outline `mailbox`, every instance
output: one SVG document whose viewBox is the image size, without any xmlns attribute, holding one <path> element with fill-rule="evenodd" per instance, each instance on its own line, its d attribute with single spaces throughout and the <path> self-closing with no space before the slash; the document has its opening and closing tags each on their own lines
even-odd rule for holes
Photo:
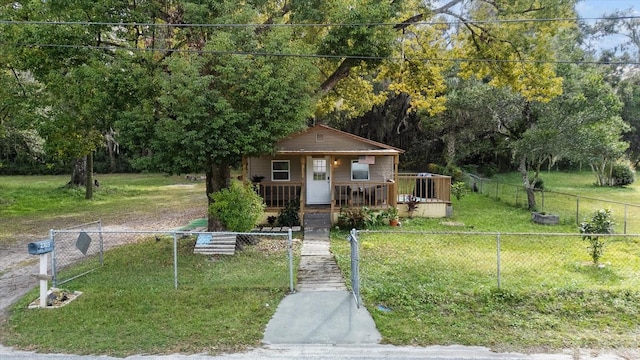
<svg viewBox="0 0 640 360">
<path fill-rule="evenodd" d="M 29 254 L 34 255 L 39 255 L 51 252 L 54 250 L 53 241 L 49 240 L 42 240 L 44 241 L 33 242 L 28 244 L 28 250 Z"/>
</svg>

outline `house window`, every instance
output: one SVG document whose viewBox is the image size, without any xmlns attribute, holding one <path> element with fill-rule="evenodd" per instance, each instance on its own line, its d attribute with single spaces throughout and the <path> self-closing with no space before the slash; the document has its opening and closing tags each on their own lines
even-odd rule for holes
<svg viewBox="0 0 640 360">
<path fill-rule="evenodd" d="M 290 160 L 272 160 L 271 165 L 272 181 L 290 181 Z"/>
<path fill-rule="evenodd" d="M 326 159 L 322 158 L 320 159 L 313 159 L 313 180 L 318 181 L 328 180 L 327 179 L 327 163 Z"/>
<path fill-rule="evenodd" d="M 358 180 L 369 180 L 369 164 L 363 164 L 358 162 L 360 161 L 356 160 L 352 160 L 351 165 L 351 180 L 355 181 Z"/>
</svg>

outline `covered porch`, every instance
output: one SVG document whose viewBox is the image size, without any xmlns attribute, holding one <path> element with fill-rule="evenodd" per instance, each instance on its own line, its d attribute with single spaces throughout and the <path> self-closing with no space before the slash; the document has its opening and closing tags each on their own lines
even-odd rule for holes
<svg viewBox="0 0 640 360">
<path fill-rule="evenodd" d="M 410 201 L 427 204 L 418 212 L 414 212 L 413 216 L 446 216 L 446 205 L 450 203 L 450 177 L 429 174 L 400 174 L 398 170 L 399 157 L 403 150 L 337 130 L 324 125 L 318 125 L 279 141 L 274 154 L 244 158 L 243 163 L 243 180 L 252 182 L 258 194 L 263 198 L 270 216 L 276 215 L 292 201 L 299 205 L 301 220 L 306 212 L 331 212 L 334 222 L 342 207 L 365 207 L 382 210 L 391 207 L 397 207 L 401 217 L 405 206 L 400 205 Z M 427 211 L 436 204 L 442 204 L 442 211 Z"/>
</svg>

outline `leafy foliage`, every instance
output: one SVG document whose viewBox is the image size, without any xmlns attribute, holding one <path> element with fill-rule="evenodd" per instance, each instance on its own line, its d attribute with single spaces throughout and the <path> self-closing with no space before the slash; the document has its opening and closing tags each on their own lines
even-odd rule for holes
<svg viewBox="0 0 640 360">
<path fill-rule="evenodd" d="M 600 258 L 603 256 L 605 243 L 601 240 L 599 235 L 606 234 L 611 234 L 614 232 L 613 227 L 615 223 L 613 221 L 611 211 L 607 209 L 602 209 L 595 212 L 592 216 L 591 221 L 580 223 L 580 233 L 584 234 L 581 239 L 589 241 L 589 252 L 594 264 L 598 264 Z"/>
<path fill-rule="evenodd" d="M 619 186 L 624 186 L 629 185 L 635 182 L 635 170 L 630 163 L 626 162 L 618 162 L 613 165 L 611 173 L 611 181 L 612 185 Z"/>
<path fill-rule="evenodd" d="M 465 182 L 461 181 L 457 181 L 459 182 L 454 182 L 451 186 L 451 191 L 454 196 L 458 201 L 462 199 L 468 192 L 468 188 Z"/>
<path fill-rule="evenodd" d="M 367 207 L 342 207 L 340 211 L 339 217 L 336 225 L 341 229 L 345 230 L 358 229 L 366 229 L 384 225 L 388 220 L 397 219 L 397 209 L 392 207 L 381 212 L 377 212 L 374 210 Z"/>
<path fill-rule="evenodd" d="M 287 201 L 284 208 L 280 210 L 276 221 L 279 226 L 291 227 L 300 225 L 300 219 L 299 215 L 300 211 L 300 199 L 294 199 L 296 200 Z"/>
<path fill-rule="evenodd" d="M 252 230 L 263 213 L 265 206 L 262 199 L 253 189 L 250 185 L 242 185 L 238 183 L 233 183 L 231 187 L 212 194 L 213 202 L 209 208 L 209 214 L 220 220 L 223 225 L 230 231 L 245 232 Z"/>
<path fill-rule="evenodd" d="M 413 195 L 409 195 L 406 200 L 405 202 L 410 219 L 413 215 L 413 214 L 417 209 L 420 203 L 420 202 L 419 198 Z"/>
</svg>

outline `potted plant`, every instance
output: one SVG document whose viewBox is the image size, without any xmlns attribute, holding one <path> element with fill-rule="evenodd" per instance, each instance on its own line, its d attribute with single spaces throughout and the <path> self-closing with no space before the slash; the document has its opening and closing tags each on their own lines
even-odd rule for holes
<svg viewBox="0 0 640 360">
<path fill-rule="evenodd" d="M 395 207 L 389 207 L 386 211 L 387 216 L 389 220 L 390 225 L 393 226 L 398 226 L 399 221 L 398 214 L 398 209 Z"/>
</svg>

